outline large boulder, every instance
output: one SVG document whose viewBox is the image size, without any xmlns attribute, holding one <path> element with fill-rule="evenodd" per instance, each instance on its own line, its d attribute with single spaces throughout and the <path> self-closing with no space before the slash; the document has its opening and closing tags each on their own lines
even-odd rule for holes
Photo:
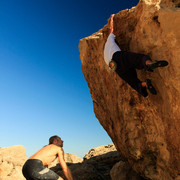
<svg viewBox="0 0 180 180">
<path fill-rule="evenodd" d="M 113 151 L 117 152 L 117 151 L 116 147 L 112 144 L 108 145 L 104 145 L 94 148 L 93 148 L 87 153 L 85 155 L 83 159 L 85 160 L 95 157 L 102 155 L 103 155 L 110 152 L 115 152 Z"/>
<path fill-rule="evenodd" d="M 169 67 L 156 69 L 154 73 L 143 71 L 138 71 L 138 75 L 141 80 L 148 78 L 152 79 L 152 81 L 158 93 L 156 96 L 150 94 L 147 98 L 142 97 L 125 82 L 115 73 L 111 72 L 104 61 L 103 55 L 104 45 L 109 34 L 109 25 L 107 24 L 98 32 L 86 38 L 80 40 L 79 47 L 83 73 L 88 84 L 92 99 L 93 99 L 94 112 L 99 121 L 111 138 L 117 149 L 129 162 L 133 169 L 148 179 L 161 179 L 165 180 L 178 179 L 180 172 L 180 80 L 180 4 L 179 0 L 140 0 L 137 6 L 132 8 L 121 11 L 114 16 L 114 32 L 116 39 L 122 50 L 125 50 L 149 55 L 153 60 L 160 59 L 164 59 L 169 61 Z"/>
<path fill-rule="evenodd" d="M 110 171 L 115 164 L 122 159 L 121 158 L 114 145 L 108 145 L 106 146 L 102 146 L 95 148 L 92 149 L 85 155 L 84 160 L 82 163 L 67 163 L 72 173 L 73 177 L 74 180 L 110 180 Z M 62 177 L 64 178 L 64 175 L 61 168 L 59 164 L 58 164 L 55 166 L 50 168 Z"/>
<path fill-rule="evenodd" d="M 64 153 L 64 158 L 66 163 L 80 163 L 84 160 L 79 157 L 71 153 Z M 58 157 L 47 167 L 49 168 L 56 167 L 57 164 L 59 164 L 59 160 Z"/>
<path fill-rule="evenodd" d="M 10 180 L 14 179 L 21 180 L 25 180 L 25 179 L 22 174 L 22 167 L 27 159 L 27 158 L 24 146 L 17 145 L 16 146 L 6 147 L 0 148 L 0 180 Z"/>
</svg>

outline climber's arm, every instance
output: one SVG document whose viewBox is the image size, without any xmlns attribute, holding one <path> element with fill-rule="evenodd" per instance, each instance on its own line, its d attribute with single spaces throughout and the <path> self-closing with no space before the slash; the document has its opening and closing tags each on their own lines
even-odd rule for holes
<svg viewBox="0 0 180 180">
<path fill-rule="evenodd" d="M 59 148 L 58 151 L 57 155 L 58 154 L 60 164 L 62 168 L 63 172 L 67 179 L 68 180 L 73 180 L 73 178 L 71 172 L 66 163 L 64 157 L 64 152 L 62 148 Z"/>
<path fill-rule="evenodd" d="M 113 22 L 114 14 L 112 14 L 110 18 L 110 33 L 113 33 L 114 31 L 114 27 Z"/>
</svg>

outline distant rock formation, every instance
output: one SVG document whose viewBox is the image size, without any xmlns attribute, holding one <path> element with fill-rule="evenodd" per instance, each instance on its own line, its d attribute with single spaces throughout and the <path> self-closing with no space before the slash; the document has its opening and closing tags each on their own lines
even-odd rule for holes
<svg viewBox="0 0 180 180">
<path fill-rule="evenodd" d="M 137 6 L 130 9 L 123 10 L 114 16 L 114 32 L 116 39 L 122 50 L 148 54 L 153 60 L 160 59 L 164 59 L 169 61 L 169 66 L 162 69 L 157 69 L 153 72 L 138 71 L 139 78 L 143 80 L 147 78 L 151 79 L 158 93 L 156 96 L 150 94 L 147 98 L 142 97 L 135 91 L 116 74 L 110 71 L 104 61 L 103 54 L 104 45 L 109 34 L 109 26 L 105 25 L 102 29 L 90 36 L 81 40 L 79 44 L 80 56 L 82 64 L 82 70 L 87 81 L 93 102 L 94 110 L 95 114 L 99 121 L 111 138 L 117 149 L 129 162 L 135 171 L 138 172 L 147 179 L 160 180 L 168 180 L 180 178 L 180 4 L 179 0 L 140 0 Z"/>
<path fill-rule="evenodd" d="M 103 145 L 105 146 L 100 146 L 92 149 L 85 155 L 83 159 L 84 159 L 83 162 L 79 163 L 67 163 L 72 173 L 73 177 L 74 180 L 118 180 L 117 177 L 121 180 L 121 177 L 127 177 L 127 179 L 125 180 L 141 180 L 144 178 L 141 178 L 138 174 L 134 172 L 127 162 L 122 161 L 121 157 L 117 151 L 114 145 Z M 55 166 L 50 165 L 51 169 L 61 176 L 61 177 L 65 178 L 61 168 L 59 164 L 58 165 L 57 160 L 55 160 L 56 162 L 56 166 L 54 162 L 52 164 Z M 118 163 L 125 163 L 126 167 L 122 166 L 118 166 Z M 113 167 L 111 174 L 110 176 L 110 172 Z M 128 169 L 124 172 L 125 168 Z"/>
<path fill-rule="evenodd" d="M 106 154 L 110 152 L 117 152 L 117 151 L 116 147 L 112 144 L 108 145 L 103 145 L 92 149 L 87 153 L 85 155 L 83 159 L 85 160 L 98 156 Z"/>
<path fill-rule="evenodd" d="M 6 147 L 0 148 L 0 180 L 15 180 L 13 179 L 20 180 L 25 180 L 24 176 L 22 174 L 22 167 L 24 164 L 27 158 L 26 154 L 25 149 L 23 146 L 17 145 L 16 146 L 8 147 Z"/>
<path fill-rule="evenodd" d="M 64 158 L 66 163 L 80 163 L 84 160 L 79 157 L 71 153 L 64 153 Z M 47 167 L 50 168 L 54 167 L 59 163 L 59 159 L 57 158 Z"/>
</svg>

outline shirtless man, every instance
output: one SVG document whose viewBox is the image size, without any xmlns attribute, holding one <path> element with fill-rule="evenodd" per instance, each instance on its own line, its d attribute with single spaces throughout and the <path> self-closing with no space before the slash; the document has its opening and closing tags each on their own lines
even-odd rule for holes
<svg viewBox="0 0 180 180">
<path fill-rule="evenodd" d="M 57 156 L 59 159 L 59 161 L 65 176 L 66 176 L 67 180 L 73 180 L 71 173 L 64 159 L 64 152 L 62 148 L 63 146 L 63 142 L 60 137 L 56 136 L 52 136 L 49 140 L 49 145 L 47 145 L 45 146 L 36 153 L 29 158 L 25 163 L 23 167 L 23 173 L 24 177 L 28 180 L 45 180 L 43 179 L 49 180 L 47 179 L 56 180 L 64 180 L 54 172 L 51 170 L 45 167 L 46 166 L 52 163 L 56 158 Z"/>
</svg>

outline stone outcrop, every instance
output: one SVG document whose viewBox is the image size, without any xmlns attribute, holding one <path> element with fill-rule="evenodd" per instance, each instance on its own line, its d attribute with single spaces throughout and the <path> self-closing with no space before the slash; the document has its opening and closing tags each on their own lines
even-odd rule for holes
<svg viewBox="0 0 180 180">
<path fill-rule="evenodd" d="M 68 163 L 80 163 L 84 160 L 79 157 L 71 153 L 65 153 L 65 161 Z"/>
<path fill-rule="evenodd" d="M 8 147 L 6 147 L 0 148 L 0 180 L 10 180 L 14 179 L 21 180 L 25 180 L 25 179 L 22 174 L 22 167 L 24 164 L 27 158 L 26 154 L 25 149 L 23 146 L 17 145 L 16 146 Z"/>
<path fill-rule="evenodd" d="M 85 155 L 84 160 L 82 163 L 67 163 L 72 173 L 73 177 L 74 180 L 110 180 L 110 171 L 115 164 L 121 160 L 121 158 L 114 145 L 108 145 L 106 146 L 102 146 L 95 148 L 92 149 Z M 59 164 L 58 164 L 54 167 L 52 167 L 50 168 L 62 177 L 64 177 L 64 175 Z"/>
<path fill-rule="evenodd" d="M 71 153 L 64 153 L 64 158 L 66 163 L 80 163 L 84 160 L 79 157 Z M 59 162 L 58 156 L 48 167 L 49 168 L 55 167 Z"/>
<path fill-rule="evenodd" d="M 110 179 L 114 180 L 118 180 L 117 177 L 128 177 L 128 180 L 141 180 L 140 176 L 135 173 L 132 169 L 127 162 L 123 162 L 121 157 L 117 151 L 114 145 L 106 145 L 91 149 L 82 159 L 75 155 L 70 153 L 65 153 L 65 160 L 71 170 L 74 180 L 110 180 Z M 11 180 L 15 179 L 20 180 L 25 180 L 22 173 L 22 167 L 27 159 L 24 146 L 13 146 L 6 148 L 0 148 L 0 180 Z M 65 178 L 57 158 L 48 167 L 65 179 Z M 110 170 L 111 172 L 111 178 L 110 175 Z"/>
<path fill-rule="evenodd" d="M 87 153 L 85 155 L 83 159 L 85 160 L 98 156 L 103 155 L 110 152 L 114 152 L 115 151 L 116 153 L 117 150 L 115 146 L 111 144 L 109 145 L 103 145 L 92 149 Z"/>
<path fill-rule="evenodd" d="M 117 41 L 121 49 L 129 51 L 147 54 L 154 60 L 159 59 L 165 59 L 169 61 L 169 67 L 156 69 L 153 73 L 144 71 L 138 71 L 138 77 L 142 80 L 150 77 L 158 93 L 156 96 L 150 94 L 147 98 L 141 96 L 135 91 L 115 73 L 110 71 L 104 61 L 103 54 L 104 45 L 109 33 L 109 24 L 105 25 L 102 29 L 90 36 L 81 40 L 79 44 L 80 56 L 82 64 L 82 70 L 89 87 L 90 92 L 93 100 L 94 112 L 100 123 L 108 133 L 119 152 L 127 159 L 134 170 L 148 179 L 168 180 L 180 178 L 180 111 L 180 46 L 180 4 L 179 0 L 140 0 L 137 6 L 132 8 L 121 11 L 114 16 L 114 32 Z"/>
</svg>

